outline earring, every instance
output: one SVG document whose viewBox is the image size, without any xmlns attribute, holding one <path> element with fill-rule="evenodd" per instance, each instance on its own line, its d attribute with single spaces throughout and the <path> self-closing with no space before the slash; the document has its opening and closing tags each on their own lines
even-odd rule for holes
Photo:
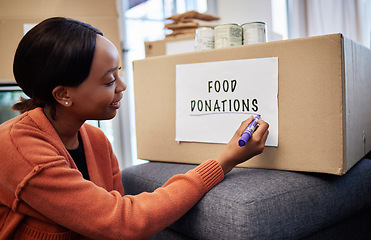
<svg viewBox="0 0 371 240">
<path fill-rule="evenodd" d="M 70 102 L 65 102 L 66 105 L 70 104 L 68 103 Z"/>
</svg>

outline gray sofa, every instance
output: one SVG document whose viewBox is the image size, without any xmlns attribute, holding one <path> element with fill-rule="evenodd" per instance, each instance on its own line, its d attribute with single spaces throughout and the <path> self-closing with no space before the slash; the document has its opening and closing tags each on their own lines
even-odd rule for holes
<svg viewBox="0 0 371 240">
<path fill-rule="evenodd" d="M 220 240 L 225 239 L 271 239 L 365 239 L 371 239 L 371 161 L 370 154 L 357 163 L 346 175 L 336 176 L 327 174 L 294 172 L 274 170 L 258 169 L 236 168 L 230 172 L 222 182 L 206 194 L 190 211 L 175 223 L 166 229 L 152 237 L 153 240 L 158 239 L 216 239 Z M 151 162 L 123 169 L 122 178 L 126 194 L 137 194 L 144 191 L 150 192 L 161 186 L 173 175 L 186 172 L 196 165 L 156 162 Z"/>
</svg>

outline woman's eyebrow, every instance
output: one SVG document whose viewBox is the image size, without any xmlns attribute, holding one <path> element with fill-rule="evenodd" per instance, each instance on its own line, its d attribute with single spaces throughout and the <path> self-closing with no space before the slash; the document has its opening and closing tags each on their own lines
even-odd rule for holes
<svg viewBox="0 0 371 240">
<path fill-rule="evenodd" d="M 108 70 L 103 74 L 101 78 L 102 78 L 106 75 L 112 72 L 113 72 L 118 69 L 117 65 L 116 67 L 114 67 Z"/>
</svg>

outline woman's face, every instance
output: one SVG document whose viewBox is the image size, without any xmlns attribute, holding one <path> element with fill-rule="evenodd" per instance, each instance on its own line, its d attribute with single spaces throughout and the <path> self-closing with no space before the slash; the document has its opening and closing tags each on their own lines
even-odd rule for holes
<svg viewBox="0 0 371 240">
<path fill-rule="evenodd" d="M 101 35 L 97 35 L 96 43 L 96 47 L 90 71 L 88 77 L 78 87 L 69 89 L 71 102 L 70 110 L 72 110 L 74 115 L 78 117 L 80 121 L 91 120 L 101 120 L 110 119 L 114 117 L 120 105 L 120 101 L 122 98 L 122 92 L 126 89 L 126 85 L 122 81 L 118 73 L 119 69 L 119 55 L 115 46 L 108 40 Z"/>
</svg>

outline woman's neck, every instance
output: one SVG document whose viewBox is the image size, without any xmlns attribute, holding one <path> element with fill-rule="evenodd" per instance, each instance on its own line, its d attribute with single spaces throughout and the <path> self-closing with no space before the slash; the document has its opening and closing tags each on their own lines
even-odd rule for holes
<svg viewBox="0 0 371 240">
<path fill-rule="evenodd" d="M 78 132 L 83 123 L 75 121 L 71 116 L 71 115 L 63 112 L 59 109 L 56 109 L 55 115 L 53 119 L 51 112 L 51 108 L 48 106 L 43 108 L 44 113 L 54 128 L 67 149 L 68 149 L 72 150 L 77 148 L 79 144 L 78 137 Z"/>
</svg>

